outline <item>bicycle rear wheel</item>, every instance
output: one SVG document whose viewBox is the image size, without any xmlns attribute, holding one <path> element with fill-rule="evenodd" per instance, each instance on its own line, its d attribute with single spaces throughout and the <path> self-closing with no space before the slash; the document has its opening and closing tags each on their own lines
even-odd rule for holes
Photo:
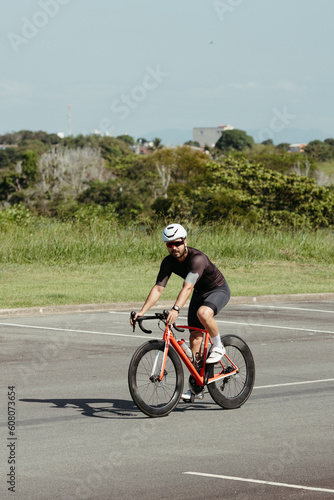
<svg viewBox="0 0 334 500">
<path fill-rule="evenodd" d="M 238 368 L 238 373 L 235 374 L 207 385 L 209 393 L 215 402 L 220 406 L 226 409 L 234 409 L 239 407 L 245 403 L 251 394 L 254 385 L 255 377 L 255 366 L 252 354 L 247 344 L 239 337 L 233 335 L 221 336 L 221 341 L 225 347 L 227 355 Z M 220 362 L 215 364 L 207 365 L 208 369 L 208 379 L 220 373 L 225 373 L 232 372 L 234 369 L 225 355 Z"/>
<path fill-rule="evenodd" d="M 159 377 L 161 370 L 165 343 L 163 341 L 153 340 L 141 345 L 134 354 L 129 365 L 128 376 L 128 382 L 129 388 L 133 401 L 142 412 L 151 417 L 160 417 L 168 415 L 175 407 L 179 401 L 183 390 L 184 378 L 182 365 L 175 351 L 170 347 L 168 352 L 163 379 L 160 382 Z"/>
</svg>

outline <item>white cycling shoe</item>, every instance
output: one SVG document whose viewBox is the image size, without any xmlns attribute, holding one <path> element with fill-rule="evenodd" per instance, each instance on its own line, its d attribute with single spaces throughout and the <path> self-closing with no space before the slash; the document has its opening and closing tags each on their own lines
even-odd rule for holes
<svg viewBox="0 0 334 500">
<path fill-rule="evenodd" d="M 182 394 L 181 399 L 184 401 L 190 401 L 192 396 L 194 396 L 194 399 L 198 399 L 200 400 L 204 398 L 204 392 L 200 392 L 199 394 L 193 394 L 191 390 L 189 389 L 187 392 Z"/>
<path fill-rule="evenodd" d="M 226 351 L 224 347 L 221 348 L 217 347 L 213 347 L 211 350 L 210 354 L 207 359 L 206 362 L 208 364 L 213 364 L 219 362 L 221 359 L 226 353 Z"/>
</svg>

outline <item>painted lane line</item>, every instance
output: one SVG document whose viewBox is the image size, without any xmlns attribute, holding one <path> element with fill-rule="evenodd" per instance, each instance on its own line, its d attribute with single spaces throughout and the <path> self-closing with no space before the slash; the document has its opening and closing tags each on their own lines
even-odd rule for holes
<svg viewBox="0 0 334 500">
<path fill-rule="evenodd" d="M 243 306 L 248 307 L 262 308 L 273 309 L 281 309 L 294 310 L 312 312 L 332 313 L 334 314 L 334 311 L 330 310 L 321 310 L 308 308 L 304 308 L 285 306 L 263 305 L 255 304 L 246 304 Z"/>
<path fill-rule="evenodd" d="M 204 477 L 207 477 L 231 480 L 236 481 L 247 482 L 252 483 L 263 484 L 272 486 L 276 486 L 289 488 L 300 489 L 311 491 L 324 492 L 334 493 L 334 489 L 329 489 L 313 487 L 298 485 L 285 483 L 281 483 L 268 481 L 251 479 L 231 476 L 220 475 L 203 473 L 193 472 L 185 472 L 182 474 L 196 475 Z"/>
<path fill-rule="evenodd" d="M 276 384 L 260 386 L 254 386 L 253 390 L 254 389 L 260 389 L 273 388 L 280 387 L 297 385 L 308 384 L 316 383 L 329 382 L 334 382 L 334 378 L 330 378 L 328 379 L 323 379 L 304 381 L 292 382 L 288 383 Z"/>
<path fill-rule="evenodd" d="M 316 333 L 322 333 L 333 334 L 334 336 L 334 331 L 328 331 L 312 329 L 309 329 L 294 327 L 283 326 L 271 325 L 243 322 L 239 322 L 224 320 L 220 320 L 216 319 L 216 323 L 232 324 L 240 326 L 251 326 L 265 328 L 270 328 L 286 330 L 301 331 Z M 181 316 L 177 319 L 180 320 L 187 320 L 187 318 Z M 122 314 L 129 314 L 123 312 Z M 115 313 L 113 312 L 109 312 L 113 314 Z"/>
<path fill-rule="evenodd" d="M 326 331 L 322 330 L 310 329 L 296 327 L 292 327 L 273 325 L 259 324 L 230 321 L 224 320 L 217 320 L 216 319 L 217 323 L 232 324 L 242 326 L 248 326 L 266 328 L 280 329 L 285 330 L 300 331 L 316 333 L 319 333 L 334 334 L 334 331 Z"/>
<path fill-rule="evenodd" d="M 216 319 L 217 323 L 230 324 L 241 326 L 248 326 L 264 328 L 268 328 L 286 330 L 307 332 L 316 333 L 322 333 L 334 335 L 334 331 L 321 330 L 282 326 L 251 323 L 239 322 L 223 320 L 217 320 Z M 131 334 L 123 334 L 103 332 L 99 332 L 79 330 L 62 329 L 60 328 L 45 327 L 26 325 L 19 324 L 5 323 L 0 322 L 0 327 L 1 325 L 8 326 L 16 326 L 24 328 L 29 328 L 57 330 L 77 332 L 82 333 L 92 333 L 104 335 L 128 336 L 137 336 Z M 141 336 L 136 337 L 143 338 L 147 337 Z M 179 319 L 185 319 L 184 317 Z"/>
<path fill-rule="evenodd" d="M 36 329 L 47 330 L 67 332 L 79 333 L 92 334 L 100 335 L 119 336 L 124 337 L 147 338 L 147 336 L 130 334 L 124 334 L 109 332 L 90 331 L 82 330 L 69 329 L 56 327 L 46 327 L 42 326 L 24 325 L 20 324 L 4 323 L 0 322 L 0 326 L 8 326 L 24 328 Z M 159 337 L 152 336 L 150 337 L 155 339 Z"/>
<path fill-rule="evenodd" d="M 267 328 L 285 329 L 288 330 L 303 331 L 315 333 L 325 333 L 334 334 L 334 332 L 330 331 L 317 330 L 313 329 L 309 329 L 294 327 L 271 325 L 260 324 L 244 322 L 239 322 L 224 320 L 220 320 L 215 318 L 217 323 L 236 324 L 234 325 L 245 326 L 251 326 Z M 184 320 L 188 321 L 186 317 L 178 316 L 178 320 Z M 110 314 L 116 314 L 116 312 L 111 311 Z M 121 314 L 127 314 L 128 316 L 128 313 L 121 312 Z M 327 311 L 320 311 L 323 312 L 329 312 Z"/>
</svg>

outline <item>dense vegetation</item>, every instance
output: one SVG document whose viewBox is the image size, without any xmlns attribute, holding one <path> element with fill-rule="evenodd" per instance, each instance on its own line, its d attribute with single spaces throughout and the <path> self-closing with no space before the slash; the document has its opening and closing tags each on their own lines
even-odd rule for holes
<svg viewBox="0 0 334 500">
<path fill-rule="evenodd" d="M 327 171 L 331 172 L 330 166 L 334 160 L 334 139 L 310 142 L 303 153 L 288 153 L 286 144 L 275 146 L 269 141 L 256 145 L 251 138 L 241 131 L 225 132 L 216 147 L 203 152 L 189 145 L 176 148 L 164 148 L 158 138 L 150 144 L 150 155 L 144 156 L 133 153 L 134 139 L 128 136 L 117 137 L 83 136 L 60 138 L 53 133 L 21 131 L 0 136 L 0 201 L 3 207 L 0 223 L 2 231 L 15 212 L 17 220 L 31 216 L 69 221 L 102 219 L 109 222 L 154 227 L 158 219 L 169 220 L 173 219 L 201 224 L 226 223 L 247 227 L 273 227 L 314 229 L 334 226 L 334 189 L 327 174 L 327 186 L 322 185 L 325 174 L 321 175 L 321 165 L 326 164 Z"/>
<path fill-rule="evenodd" d="M 202 249 L 224 271 L 234 295 L 253 295 L 287 293 L 333 292 L 333 236 L 334 192 L 329 178 L 334 172 L 333 144 L 330 140 L 308 145 L 305 153 L 287 153 L 288 145 L 254 144 L 244 133 L 230 134 L 225 143 L 204 152 L 194 144 L 176 148 L 164 148 L 158 138 L 149 144 L 149 156 L 134 153 L 134 139 L 128 136 L 117 137 L 82 136 L 60 139 L 56 134 L 22 131 L 0 137 L 0 230 L 2 237 L 0 252 L 2 290 L 0 307 L 24 307 L 63 304 L 143 301 L 154 281 L 159 264 L 166 251 L 161 242 L 161 229 L 167 221 L 174 219 L 185 224 L 189 232 L 189 244 Z M 176 278 L 170 280 L 164 296 L 165 300 L 174 300 L 181 284 Z"/>
</svg>

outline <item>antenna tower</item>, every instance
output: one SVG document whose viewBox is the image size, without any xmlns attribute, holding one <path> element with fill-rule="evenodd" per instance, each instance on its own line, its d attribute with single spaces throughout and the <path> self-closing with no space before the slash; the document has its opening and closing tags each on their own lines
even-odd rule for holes
<svg viewBox="0 0 334 500">
<path fill-rule="evenodd" d="M 67 112 L 68 118 L 68 136 L 71 136 L 72 135 L 71 130 L 71 104 L 68 104 L 67 109 L 68 107 L 68 114 Z"/>
</svg>

